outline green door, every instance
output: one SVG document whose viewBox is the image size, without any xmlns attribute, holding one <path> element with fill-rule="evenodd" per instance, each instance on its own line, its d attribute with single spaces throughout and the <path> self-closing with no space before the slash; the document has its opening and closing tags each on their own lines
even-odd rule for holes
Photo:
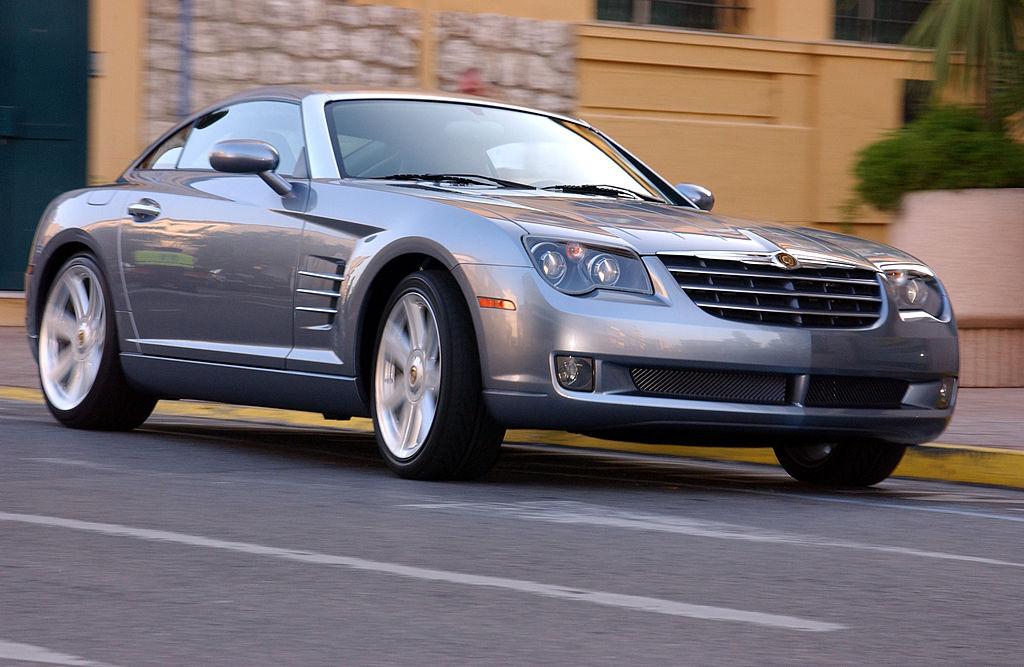
<svg viewBox="0 0 1024 667">
<path fill-rule="evenodd" d="M 47 203 L 63 191 L 84 186 L 86 182 L 88 43 L 87 0 L 0 0 L 0 290 L 23 290 L 24 273 L 35 226 Z"/>
</svg>

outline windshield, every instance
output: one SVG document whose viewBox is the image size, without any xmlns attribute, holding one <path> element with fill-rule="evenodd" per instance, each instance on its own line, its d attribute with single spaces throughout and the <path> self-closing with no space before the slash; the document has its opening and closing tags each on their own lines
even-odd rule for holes
<svg viewBox="0 0 1024 667">
<path fill-rule="evenodd" d="M 331 103 L 326 110 L 341 174 L 348 178 L 384 178 L 397 175 L 424 174 L 478 175 L 540 188 L 566 185 L 610 186 L 609 191 L 619 188 L 664 201 L 666 196 L 617 150 L 598 135 L 584 126 L 533 113 L 454 102 L 395 100 L 351 100 Z"/>
</svg>

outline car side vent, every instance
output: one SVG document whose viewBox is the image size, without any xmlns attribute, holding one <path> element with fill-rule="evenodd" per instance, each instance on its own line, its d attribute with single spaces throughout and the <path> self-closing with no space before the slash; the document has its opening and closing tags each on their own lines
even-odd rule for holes
<svg viewBox="0 0 1024 667">
<path fill-rule="evenodd" d="M 755 256 L 761 261 L 749 261 L 668 254 L 659 256 L 678 284 L 696 305 L 708 314 L 724 319 L 796 327 L 840 328 L 862 328 L 872 325 L 880 317 L 882 306 L 881 286 L 877 273 L 869 269 L 839 266 L 784 268 L 766 262 L 763 255 Z"/>
<path fill-rule="evenodd" d="M 341 296 L 341 286 L 344 279 L 344 260 L 320 256 L 312 255 L 307 257 L 306 268 L 297 270 L 295 306 L 297 327 L 313 330 L 327 330 L 332 327 L 338 313 L 338 303 Z"/>
</svg>

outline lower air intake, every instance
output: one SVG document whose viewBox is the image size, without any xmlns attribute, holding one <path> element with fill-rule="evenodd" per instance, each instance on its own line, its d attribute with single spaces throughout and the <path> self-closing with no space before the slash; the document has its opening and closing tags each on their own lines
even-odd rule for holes
<svg viewBox="0 0 1024 667">
<path fill-rule="evenodd" d="M 804 405 L 810 407 L 855 408 L 899 408 L 909 385 L 907 381 L 895 379 L 834 376 L 811 376 Z"/>
<path fill-rule="evenodd" d="M 649 395 L 696 400 L 706 400 L 781 405 L 786 403 L 786 376 L 782 374 L 763 374 L 739 372 L 723 372 L 646 368 L 631 368 L 630 373 L 637 390 Z"/>
</svg>

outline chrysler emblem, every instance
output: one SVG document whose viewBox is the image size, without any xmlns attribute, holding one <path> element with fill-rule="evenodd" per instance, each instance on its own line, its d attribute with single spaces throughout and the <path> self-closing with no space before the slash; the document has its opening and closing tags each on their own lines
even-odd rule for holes
<svg viewBox="0 0 1024 667">
<path fill-rule="evenodd" d="M 794 269 L 798 267 L 798 262 L 796 258 L 790 254 L 785 252 L 777 252 L 772 257 L 772 263 L 785 269 Z"/>
</svg>

